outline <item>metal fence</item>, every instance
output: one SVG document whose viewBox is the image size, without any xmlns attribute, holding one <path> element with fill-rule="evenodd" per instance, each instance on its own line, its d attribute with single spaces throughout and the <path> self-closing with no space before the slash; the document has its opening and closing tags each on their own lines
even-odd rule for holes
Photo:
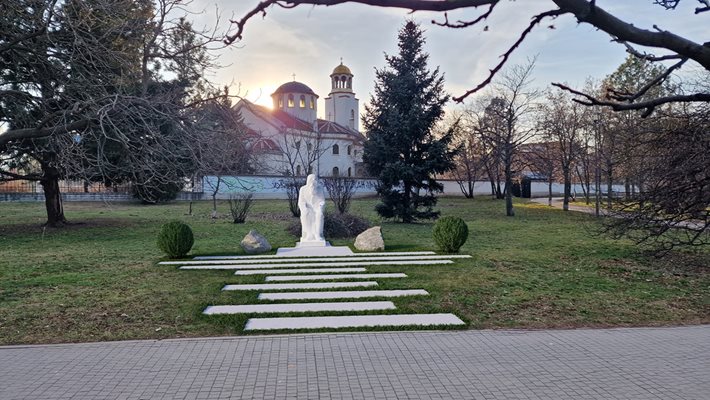
<svg viewBox="0 0 710 400">
<path fill-rule="evenodd" d="M 59 182 L 60 192 L 63 193 L 104 193 L 127 194 L 132 192 L 130 185 L 114 185 L 108 186 L 100 182 L 77 181 L 64 180 Z M 0 193 L 43 193 L 42 185 L 38 181 L 18 180 L 13 181 L 0 182 Z"/>
</svg>

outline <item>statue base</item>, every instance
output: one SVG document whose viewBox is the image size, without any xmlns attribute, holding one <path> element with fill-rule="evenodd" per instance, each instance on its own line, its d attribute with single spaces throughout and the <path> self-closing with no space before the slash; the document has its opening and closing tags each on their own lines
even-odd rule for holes
<svg viewBox="0 0 710 400">
<path fill-rule="evenodd" d="M 296 247 L 288 248 L 278 248 L 276 255 L 296 257 L 312 257 L 335 256 L 350 256 L 354 254 L 350 248 L 346 246 L 331 246 L 327 241 L 308 241 L 304 242 L 298 242 Z"/>
<path fill-rule="evenodd" d="M 329 247 L 330 243 L 324 240 L 317 240 L 313 241 L 300 241 L 296 243 L 296 248 L 307 247 Z"/>
</svg>

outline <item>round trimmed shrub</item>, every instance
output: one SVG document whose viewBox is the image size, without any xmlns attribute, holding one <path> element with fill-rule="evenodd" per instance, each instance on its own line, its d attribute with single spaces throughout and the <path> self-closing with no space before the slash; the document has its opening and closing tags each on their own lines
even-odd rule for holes
<svg viewBox="0 0 710 400">
<path fill-rule="evenodd" d="M 159 248 L 168 255 L 169 258 L 180 258 L 185 256 L 191 249 L 194 243 L 193 233 L 190 227 L 186 224 L 180 221 L 172 221 L 162 225 L 157 242 Z"/>
<path fill-rule="evenodd" d="M 468 227 L 462 219 L 457 217 L 448 216 L 438 219 L 433 228 L 433 237 L 436 244 L 442 252 L 451 253 L 456 253 L 466 241 L 468 237 Z"/>
</svg>

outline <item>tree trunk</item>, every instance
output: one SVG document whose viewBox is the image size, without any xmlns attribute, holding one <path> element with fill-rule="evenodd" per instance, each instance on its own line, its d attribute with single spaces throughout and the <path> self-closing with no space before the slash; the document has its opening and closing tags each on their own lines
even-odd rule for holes
<svg viewBox="0 0 710 400">
<path fill-rule="evenodd" d="M 611 209 L 612 207 L 613 193 L 613 172 L 610 163 L 607 163 L 607 209 Z"/>
<path fill-rule="evenodd" d="M 625 194 L 625 200 L 630 200 L 631 198 L 631 185 L 629 177 L 628 176 L 624 178 Z"/>
<path fill-rule="evenodd" d="M 412 223 L 414 218 L 413 217 L 413 210 L 411 210 L 411 195 L 412 185 L 408 182 L 404 183 L 403 204 L 403 209 L 405 210 L 402 217 L 402 221 L 405 223 Z"/>
<path fill-rule="evenodd" d="M 221 182 L 221 176 L 217 176 L 217 183 L 212 193 L 213 209 L 211 215 L 212 220 L 217 218 L 217 206 L 216 197 L 219 191 L 220 186 Z"/>
<path fill-rule="evenodd" d="M 43 174 L 40 184 L 42 185 L 44 191 L 46 212 L 47 212 L 47 219 L 46 226 L 57 227 L 67 223 L 67 221 L 64 215 L 63 206 L 59 184 L 59 173 L 57 169 L 43 164 L 42 166 Z"/>
<path fill-rule="evenodd" d="M 506 163 L 505 174 L 505 190 L 506 212 L 506 216 L 513 216 L 515 215 L 513 207 L 512 184 L 513 184 L 512 179 L 512 172 L 510 168 L 509 163 Z"/>
<path fill-rule="evenodd" d="M 550 174 L 548 180 L 548 206 L 552 206 L 552 189 L 553 183 L 552 174 Z"/>
<path fill-rule="evenodd" d="M 563 170 L 564 187 L 563 204 L 563 211 L 569 211 L 569 201 L 571 194 L 571 172 L 569 167 L 564 167 Z"/>
</svg>

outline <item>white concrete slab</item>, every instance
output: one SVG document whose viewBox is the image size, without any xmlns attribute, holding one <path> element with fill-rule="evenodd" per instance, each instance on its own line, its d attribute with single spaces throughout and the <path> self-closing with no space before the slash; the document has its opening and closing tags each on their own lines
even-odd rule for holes
<svg viewBox="0 0 710 400">
<path fill-rule="evenodd" d="M 265 279 L 266 282 L 286 281 L 300 281 L 323 280 L 353 279 L 368 279 L 391 278 L 404 278 L 408 276 L 403 273 L 374 273 L 372 274 L 339 274 L 317 275 L 298 275 L 292 276 L 288 275 L 280 276 L 267 276 Z"/>
<path fill-rule="evenodd" d="M 198 256 L 193 258 L 193 260 L 217 260 L 250 259 L 275 259 L 293 257 L 293 255 L 225 255 L 223 256 Z M 383 252 L 361 253 L 353 253 L 347 256 L 339 256 L 339 257 L 362 256 L 403 256 L 426 255 L 435 255 L 436 253 L 432 251 L 415 251 L 413 252 Z"/>
<path fill-rule="evenodd" d="M 230 259 L 226 260 L 185 261 L 161 262 L 164 265 L 238 265 L 268 263 L 281 263 L 332 262 L 344 262 L 367 261 L 375 262 L 388 261 L 432 260 L 472 258 L 470 255 L 416 255 L 414 256 L 395 256 L 359 257 L 355 256 L 351 257 L 329 257 L 307 258 L 300 257 L 292 258 L 270 259 L 239 259 L 236 262 Z"/>
<path fill-rule="evenodd" d="M 276 254 L 279 255 L 297 256 L 301 257 L 326 256 L 349 256 L 354 254 L 350 248 L 346 246 L 317 246 L 319 245 L 311 246 L 305 243 L 293 248 L 279 248 Z"/>
<path fill-rule="evenodd" d="M 222 314 L 270 313 L 292 313 L 315 312 L 333 311 L 344 312 L 359 311 L 382 310 L 387 310 L 396 309 L 395 305 L 389 301 L 374 301 L 372 302 L 341 302 L 319 303 L 302 303 L 268 304 L 236 305 L 225 305 L 211 306 L 206 308 L 202 313 L 207 315 Z"/>
<path fill-rule="evenodd" d="M 321 268 L 303 269 L 296 268 L 292 269 L 265 269 L 263 270 L 259 269 L 237 270 L 233 275 L 258 275 L 281 274 L 304 274 L 337 273 L 365 272 L 367 268 Z"/>
<path fill-rule="evenodd" d="M 372 327 L 387 326 L 397 327 L 410 326 L 465 325 L 465 323 L 453 314 L 412 314 L 378 315 L 335 316 L 313 317 L 292 317 L 270 318 L 253 318 L 248 320 L 245 327 L 245 331 L 266 330 L 320 329 L 325 328 L 335 329 L 340 328 Z"/>
<path fill-rule="evenodd" d="M 337 291 L 315 292 L 296 292 L 274 293 L 261 293 L 257 296 L 259 300 L 304 300 L 327 299 L 361 298 L 380 297 L 397 297 L 423 295 L 429 294 L 426 290 L 420 289 L 411 289 L 409 290 L 378 290 L 356 291 Z"/>
<path fill-rule="evenodd" d="M 285 268 L 322 267 L 347 267 L 370 266 L 383 266 L 406 265 L 440 265 L 454 263 L 450 260 L 419 260 L 389 261 L 365 261 L 343 262 L 319 262 L 299 263 L 255 264 L 220 264 L 198 265 L 189 265 L 178 267 L 187 271 L 188 269 L 199 270 L 227 270 L 250 269 Z"/>
<path fill-rule="evenodd" d="M 222 290 L 227 291 L 233 290 L 238 291 L 284 290 L 324 289 L 339 288 L 368 287 L 378 286 L 378 283 L 374 281 L 359 281 L 355 282 L 338 282 L 316 283 L 297 283 L 275 284 L 237 284 L 225 285 Z"/>
</svg>

